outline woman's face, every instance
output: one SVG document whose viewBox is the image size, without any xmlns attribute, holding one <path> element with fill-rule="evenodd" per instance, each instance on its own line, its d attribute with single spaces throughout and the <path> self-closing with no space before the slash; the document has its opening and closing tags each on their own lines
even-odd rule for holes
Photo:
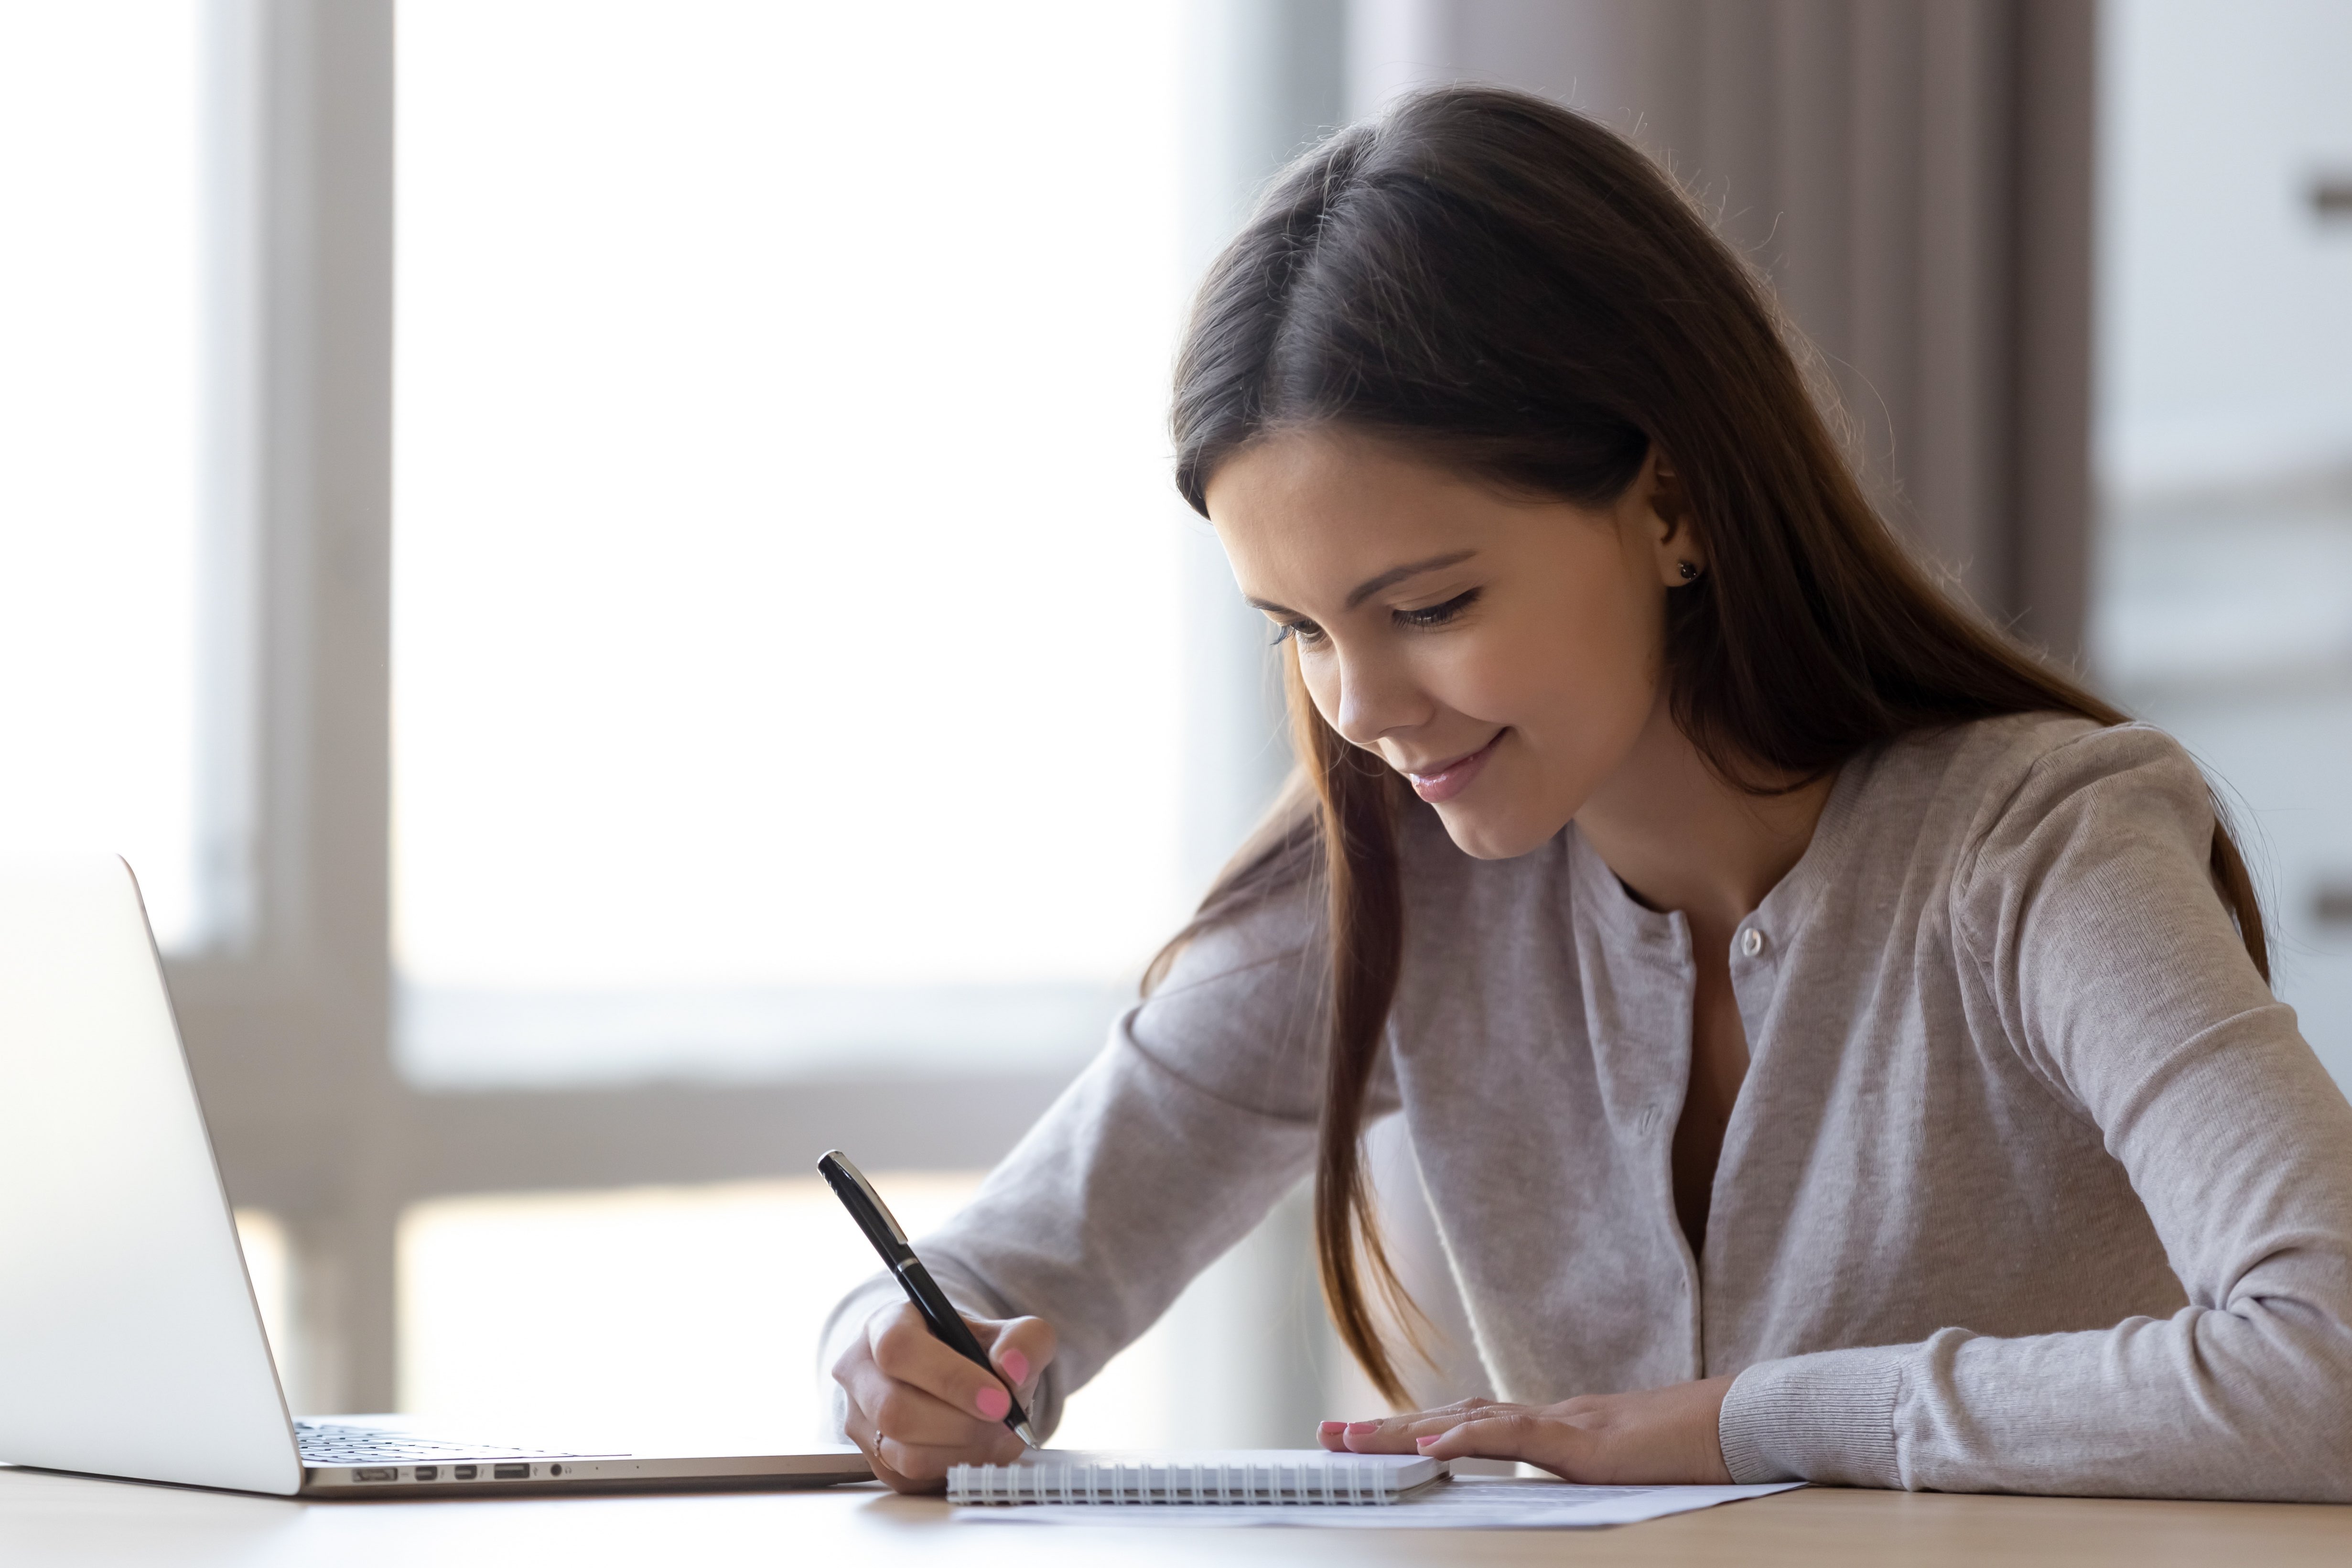
<svg viewBox="0 0 2352 1568">
<path fill-rule="evenodd" d="M 1512 495 L 1371 437 L 1328 428 L 1273 436 L 1226 459 L 1207 487 L 1206 506 L 1246 598 L 1296 644 L 1304 681 L 1322 719 L 1349 742 L 1377 753 L 1434 805 L 1456 846 L 1484 859 L 1522 855 L 1551 838 L 1602 788 L 1633 752 L 1657 706 L 1662 678 L 1665 592 L 1681 582 L 1680 562 L 1704 567 L 1688 532 L 1661 514 L 1679 515 L 1678 491 L 1654 455 L 1622 499 L 1601 509 Z"/>
</svg>

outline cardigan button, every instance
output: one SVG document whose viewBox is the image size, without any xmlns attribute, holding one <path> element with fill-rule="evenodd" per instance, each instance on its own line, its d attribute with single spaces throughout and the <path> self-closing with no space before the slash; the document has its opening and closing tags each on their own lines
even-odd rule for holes
<svg viewBox="0 0 2352 1568">
<path fill-rule="evenodd" d="M 1765 947 L 1765 936 L 1759 929 L 1750 927 L 1742 933 L 1739 943 L 1741 953 L 1750 958 L 1758 956 Z"/>
</svg>

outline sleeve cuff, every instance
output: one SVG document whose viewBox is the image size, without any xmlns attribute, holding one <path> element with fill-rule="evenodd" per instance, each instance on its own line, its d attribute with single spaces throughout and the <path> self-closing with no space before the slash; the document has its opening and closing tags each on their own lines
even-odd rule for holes
<svg viewBox="0 0 2352 1568">
<path fill-rule="evenodd" d="M 1858 1349 L 1827 1352 L 1756 1363 L 1740 1373 L 1725 1397 L 1717 1429 L 1724 1461 L 1735 1482 L 1749 1485 L 1793 1479 L 1898 1489 L 1902 1483 L 1895 1434 L 1895 1409 L 1902 1387 L 1902 1349 Z"/>
</svg>

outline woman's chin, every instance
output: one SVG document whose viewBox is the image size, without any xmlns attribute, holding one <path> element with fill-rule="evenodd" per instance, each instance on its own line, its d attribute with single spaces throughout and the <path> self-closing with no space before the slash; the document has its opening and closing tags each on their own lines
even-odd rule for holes
<svg viewBox="0 0 2352 1568">
<path fill-rule="evenodd" d="M 1512 859 L 1538 848 L 1556 836 L 1563 824 L 1549 824 L 1532 814 L 1507 813 L 1481 809 L 1451 801 L 1433 807 L 1455 847 L 1473 858 L 1489 860 Z"/>
</svg>

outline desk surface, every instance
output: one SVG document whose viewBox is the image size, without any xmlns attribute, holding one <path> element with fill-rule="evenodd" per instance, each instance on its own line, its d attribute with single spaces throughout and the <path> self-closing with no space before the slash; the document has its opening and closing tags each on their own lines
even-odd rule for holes
<svg viewBox="0 0 2352 1568">
<path fill-rule="evenodd" d="M 1191 1563 L 1738 1564 L 2114 1564 L 2139 1568 L 2223 1563 L 2275 1565 L 2352 1563 L 2352 1507 L 1979 1497 L 1808 1489 L 1634 1526 L 1588 1531 L 1457 1532 L 956 1526 L 937 1500 L 896 1498 L 873 1487 L 815 1492 L 422 1502 L 308 1503 L 0 1469 L 0 1563 L 49 1565 L 336 1565 L 434 1563 L 439 1568 L 562 1562 L 568 1568 L 655 1563 L 1013 1565 Z"/>
</svg>

